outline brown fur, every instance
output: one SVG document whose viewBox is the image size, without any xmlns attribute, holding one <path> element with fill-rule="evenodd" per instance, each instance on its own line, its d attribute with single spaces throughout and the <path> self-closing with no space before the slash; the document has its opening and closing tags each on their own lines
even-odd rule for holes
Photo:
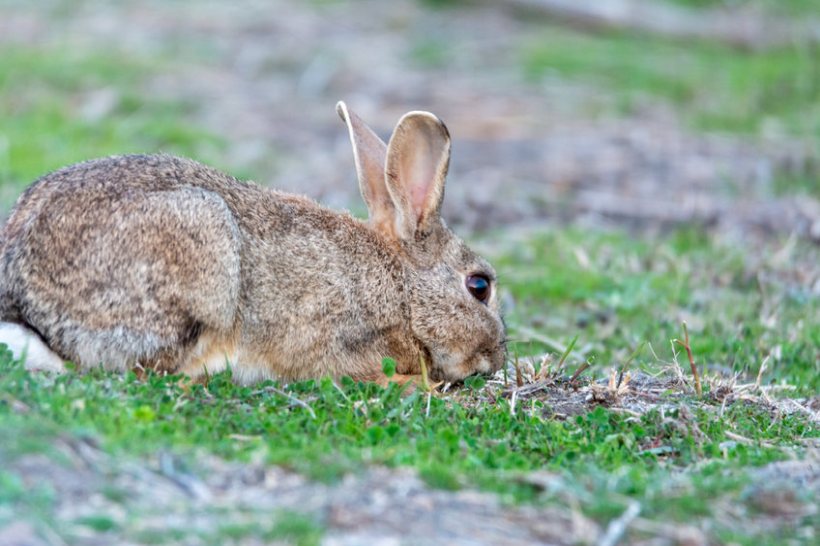
<svg viewBox="0 0 820 546">
<path fill-rule="evenodd" d="M 86 368 L 100 365 L 113 369 L 140 367 L 198 375 L 231 366 L 238 381 L 248 382 L 271 377 L 290 379 L 345 375 L 365 379 L 379 376 L 383 356 L 396 358 L 400 374 L 418 374 L 420 357 L 429 358 L 433 377 L 453 379 L 498 368 L 504 359 L 504 333 L 494 292 L 487 306 L 475 300 L 464 288 L 463 277 L 478 270 L 494 276 L 490 267 L 455 237 L 438 217 L 450 140 L 440 135 L 437 119 L 417 112 L 400 122 L 401 133 L 423 139 L 432 131 L 439 136 L 433 160 L 424 155 L 416 164 L 440 166 L 428 174 L 423 188 L 397 189 L 378 187 L 379 204 L 368 203 L 373 221 L 368 224 L 305 199 L 245 183 L 193 161 L 164 155 L 136 155 L 105 158 L 71 166 L 42 177 L 21 196 L 0 236 L 0 320 L 24 325 L 42 339 L 53 352 Z M 357 148 L 355 136 L 363 128 L 350 125 L 362 191 L 392 178 L 418 178 L 419 172 L 379 178 L 372 173 L 385 172 L 383 148 L 364 181 L 359 160 L 370 152 Z M 392 143 L 387 156 L 413 170 L 416 143 Z M 420 191 L 422 211 L 406 209 Z M 370 132 L 364 140 L 377 147 L 381 141 Z M 395 201 L 403 214 L 383 208 Z"/>
</svg>

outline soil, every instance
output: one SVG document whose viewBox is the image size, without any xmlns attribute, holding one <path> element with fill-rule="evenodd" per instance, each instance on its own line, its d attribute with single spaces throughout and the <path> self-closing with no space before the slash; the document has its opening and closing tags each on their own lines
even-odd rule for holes
<svg viewBox="0 0 820 546">
<path fill-rule="evenodd" d="M 563 508 L 503 507 L 496 496 L 469 490 L 452 492 L 428 488 L 411 470 L 370 468 L 359 475 L 350 475 L 337 484 L 328 485 L 312 481 L 284 469 L 256 464 L 243 465 L 206 457 L 183 461 L 165 453 L 143 466 L 108 458 L 88 443 L 67 440 L 60 446 L 62 455 L 72 462 L 61 465 L 42 455 L 25 456 L 14 463 L 12 470 L 32 486 L 48 484 L 54 487 L 58 504 L 55 525 L 71 529 L 75 544 L 135 544 L 153 531 L 166 537 L 181 531 L 186 537 L 183 544 L 205 544 L 209 541 L 196 535 L 214 536 L 220 527 L 240 523 L 255 523 L 267 529 L 278 514 L 299 514 L 326 528 L 323 545 L 382 545 L 447 543 L 455 545 L 492 544 L 528 545 L 542 543 L 565 544 L 582 535 L 593 539 L 600 534 L 599 526 L 580 515 Z M 13 524 L 0 531 L 0 543 L 10 546 L 47 544 L 29 524 Z M 73 523 L 94 516 L 107 516 L 116 523 L 117 530 L 101 532 Z M 128 491 L 122 500 L 112 501 L 103 491 Z M 264 544 L 268 542 L 251 534 L 239 544 Z"/>
</svg>

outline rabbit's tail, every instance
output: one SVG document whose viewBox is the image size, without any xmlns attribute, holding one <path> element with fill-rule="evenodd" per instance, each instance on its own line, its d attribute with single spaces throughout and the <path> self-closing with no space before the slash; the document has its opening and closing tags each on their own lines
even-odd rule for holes
<svg viewBox="0 0 820 546">
<path fill-rule="evenodd" d="M 64 372 L 64 364 L 62 359 L 48 347 L 40 337 L 33 331 L 19 324 L 4 322 L 0 322 L 0 345 L 5 344 L 12 353 L 13 359 L 23 362 L 27 370 L 46 371 L 60 373 Z"/>
</svg>

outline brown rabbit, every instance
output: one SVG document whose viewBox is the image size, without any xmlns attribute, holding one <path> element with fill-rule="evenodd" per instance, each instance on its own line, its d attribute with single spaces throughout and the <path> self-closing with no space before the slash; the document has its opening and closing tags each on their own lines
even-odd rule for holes
<svg viewBox="0 0 820 546">
<path fill-rule="evenodd" d="M 396 359 L 399 374 L 418 374 L 423 357 L 434 379 L 457 380 L 474 373 L 496 371 L 505 360 L 505 331 L 499 312 L 495 272 L 446 227 L 439 214 L 450 153 L 450 139 L 444 124 L 429 112 L 410 112 L 401 118 L 387 146 L 341 101 L 336 110 L 349 129 L 361 193 L 369 211 L 368 223 L 325 208 L 310 200 L 246 183 L 190 160 L 163 155 L 134 155 L 105 158 L 77 164 L 42 177 L 20 197 L 0 237 L 0 338 L 31 369 L 61 369 L 65 359 L 87 368 L 126 369 L 140 367 L 195 376 L 231 367 L 235 380 L 246 383 L 268 378 L 291 380 L 327 376 L 383 380 L 381 361 L 386 355 Z"/>
</svg>

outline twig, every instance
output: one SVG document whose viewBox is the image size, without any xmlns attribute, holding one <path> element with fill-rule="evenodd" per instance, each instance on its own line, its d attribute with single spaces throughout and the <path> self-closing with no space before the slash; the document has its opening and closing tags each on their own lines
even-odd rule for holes
<svg viewBox="0 0 820 546">
<path fill-rule="evenodd" d="M 727 430 L 724 434 L 729 438 L 740 443 L 747 445 L 754 445 L 756 442 L 753 440 L 738 434 L 732 432 Z M 756 441 L 763 447 L 770 448 L 775 448 L 776 446 L 772 443 L 761 440 Z"/>
<path fill-rule="evenodd" d="M 589 359 L 579 366 L 571 377 L 569 381 L 570 384 L 574 383 L 579 376 L 587 369 L 591 366 Z"/>
<path fill-rule="evenodd" d="M 349 401 L 349 398 L 342 388 L 340 387 L 336 381 L 333 381 L 333 385 L 337 391 L 341 394 L 345 401 Z"/>
<path fill-rule="evenodd" d="M 539 391 L 544 390 L 553 383 L 544 380 L 540 380 L 535 382 L 529 383 L 525 385 L 514 390 L 518 395 L 523 396 L 527 396 Z"/>
<path fill-rule="evenodd" d="M 718 419 L 723 419 L 724 414 L 727 402 L 729 398 L 729 396 L 727 396 L 723 398 L 718 414 Z"/>
<path fill-rule="evenodd" d="M 520 368 L 519 361 L 518 357 L 516 356 L 515 362 L 514 367 L 515 365 L 516 379 L 516 384 L 518 388 L 523 387 L 524 383 L 522 375 Z"/>
<path fill-rule="evenodd" d="M 808 416 L 810 420 L 816 423 L 820 421 L 820 415 L 816 412 L 804 406 L 797 401 L 793 399 L 788 399 L 788 402 L 797 408 Z"/>
<path fill-rule="evenodd" d="M 618 543 L 621 538 L 630 524 L 638 515 L 641 509 L 640 503 L 636 501 L 632 501 L 622 515 L 610 522 L 603 537 L 597 543 L 598 546 L 613 546 Z"/>
<path fill-rule="evenodd" d="M 548 378 L 550 375 L 551 362 L 552 358 L 552 353 L 547 353 L 539 359 L 538 371 L 535 376 L 535 378 L 544 379 Z M 533 369 L 535 369 L 535 357 L 531 356 L 533 364 Z"/>
<path fill-rule="evenodd" d="M 673 359 L 672 360 L 671 367 L 681 384 L 688 385 L 678 360 L 678 352 L 675 345 L 675 341 L 674 339 L 670 341 L 671 350 Z"/>
<path fill-rule="evenodd" d="M 694 360 L 691 348 L 687 325 L 684 320 L 682 324 L 685 336 L 685 341 L 683 342 L 678 339 L 673 340 L 680 345 L 686 350 L 690 365 L 691 370 L 693 374 L 696 392 L 698 396 L 702 396 L 702 389 L 700 379 Z"/>
<path fill-rule="evenodd" d="M 431 390 L 428 390 L 427 396 L 427 400 L 425 416 L 426 418 L 429 417 L 431 404 L 432 392 Z"/>
<path fill-rule="evenodd" d="M 316 415 L 314 411 L 310 405 L 303 401 L 291 395 L 284 391 L 272 386 L 267 386 L 264 390 L 272 392 L 286 398 L 296 405 L 303 408 L 307 410 L 313 419 L 315 419 Z"/>
<path fill-rule="evenodd" d="M 422 354 L 420 357 L 420 364 L 423 386 L 424 390 L 430 393 L 431 389 L 428 379 L 428 372 L 426 363 L 425 359 Z"/>
<path fill-rule="evenodd" d="M 752 390 L 756 390 L 759 388 L 760 392 L 764 392 L 786 390 L 796 390 L 797 386 L 788 384 L 784 384 L 768 385 L 758 387 L 754 384 L 748 383 L 750 384 L 742 384 L 736 386 L 736 390 L 741 391 Z"/>
<path fill-rule="evenodd" d="M 607 409 L 614 413 L 620 413 L 628 415 L 632 417 L 639 418 L 644 414 L 627 408 L 625 408 L 614 406 Z"/>
<path fill-rule="evenodd" d="M 511 416 L 515 416 L 515 407 L 517 394 L 517 390 L 513 390 L 512 393 L 510 401 L 510 410 Z"/>
<path fill-rule="evenodd" d="M 762 376 L 766 368 L 766 365 L 771 355 L 767 355 L 762 362 L 759 369 L 754 386 L 755 390 L 759 390 L 761 385 Z"/>
</svg>

